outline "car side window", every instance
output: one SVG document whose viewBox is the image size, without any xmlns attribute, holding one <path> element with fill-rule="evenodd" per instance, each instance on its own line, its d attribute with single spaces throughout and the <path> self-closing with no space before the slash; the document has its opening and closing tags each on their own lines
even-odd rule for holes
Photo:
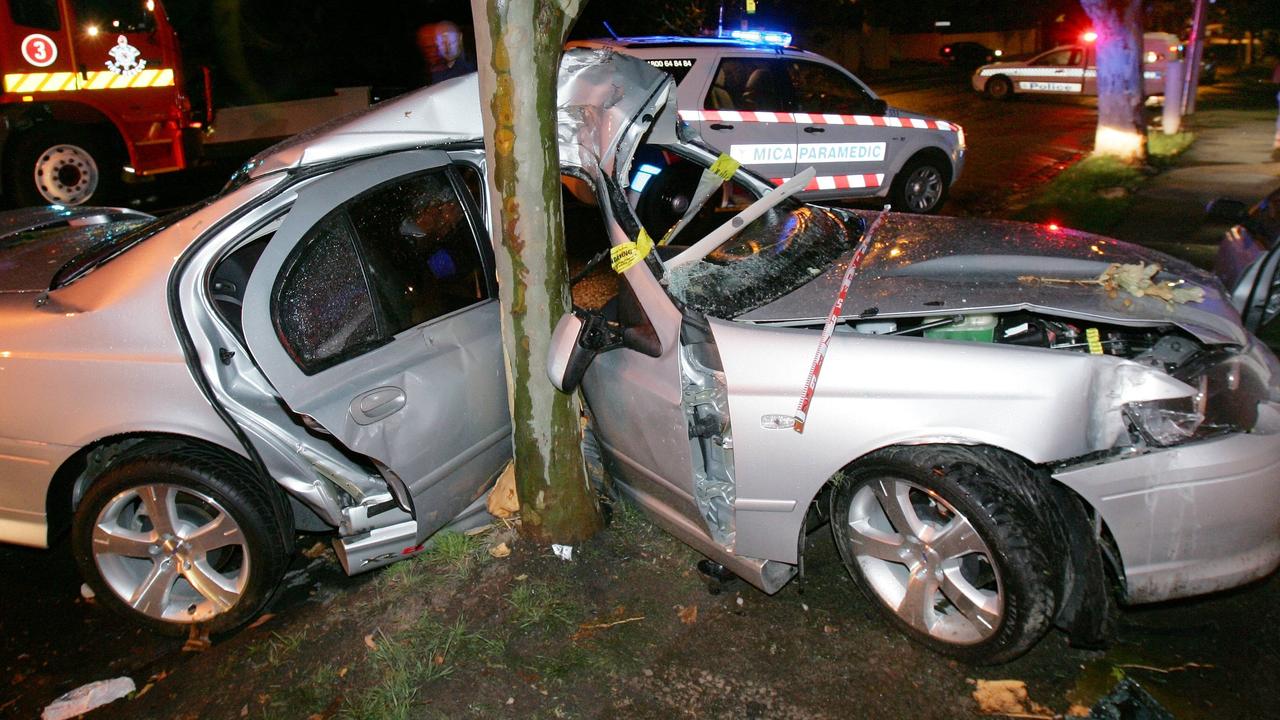
<svg viewBox="0 0 1280 720">
<path fill-rule="evenodd" d="M 788 63 L 788 77 L 795 96 L 795 112 L 835 114 L 874 114 L 876 107 L 875 99 L 861 87 L 835 68 L 819 63 L 798 61 Z"/>
<path fill-rule="evenodd" d="M 485 271 L 475 234 L 460 197 L 446 172 L 436 171 L 389 182 L 349 202 L 348 211 L 362 252 L 364 273 L 386 319 L 385 333 L 392 335 L 489 298 Z"/>
<path fill-rule="evenodd" d="M 278 334 L 285 348 L 303 371 L 312 374 L 358 354 L 378 341 L 379 336 L 373 298 L 362 272 L 355 246 L 355 234 L 344 209 L 339 208 L 328 215 L 306 235 L 283 272 L 273 304 L 273 313 Z"/>
<path fill-rule="evenodd" d="M 782 87 L 782 62 L 774 59 L 742 58 L 725 58 L 720 62 L 704 103 L 706 109 L 715 110 L 784 112 L 786 103 Z"/>
<path fill-rule="evenodd" d="M 1072 48 L 1067 48 L 1060 50 L 1051 52 L 1041 56 L 1034 61 L 1034 65 L 1045 66 L 1070 66 L 1080 64 L 1081 54 L 1080 49 Z"/>
<path fill-rule="evenodd" d="M 305 234 L 277 281 L 272 312 L 281 343 L 308 376 L 391 341 L 393 335 L 490 298 L 488 275 L 470 219 L 448 171 L 437 170 L 393 180 L 375 187 L 335 208 Z"/>
</svg>

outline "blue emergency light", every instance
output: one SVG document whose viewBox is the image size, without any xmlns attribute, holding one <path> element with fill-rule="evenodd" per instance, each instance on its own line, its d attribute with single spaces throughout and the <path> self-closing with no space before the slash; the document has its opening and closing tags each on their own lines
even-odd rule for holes
<svg viewBox="0 0 1280 720">
<path fill-rule="evenodd" d="M 637 170 L 631 182 L 631 189 L 637 192 L 643 192 L 650 179 L 660 173 L 662 169 L 656 166 L 649 164 L 641 164 Z"/>
<path fill-rule="evenodd" d="M 775 31 L 745 30 L 733 30 L 729 34 L 732 38 L 753 43 L 780 46 L 790 46 L 792 38 L 790 33 Z"/>
</svg>

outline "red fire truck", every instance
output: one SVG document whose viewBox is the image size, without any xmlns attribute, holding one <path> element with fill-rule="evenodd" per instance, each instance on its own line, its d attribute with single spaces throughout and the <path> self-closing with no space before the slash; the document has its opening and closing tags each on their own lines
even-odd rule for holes
<svg viewBox="0 0 1280 720">
<path fill-rule="evenodd" d="M 369 103 L 369 88 L 345 88 L 328 97 L 223 109 L 214 112 L 207 68 L 184 68 L 176 33 L 159 0 L 0 0 L 0 73 L 4 77 L 0 105 L 0 189 L 8 205 L 108 203 L 126 175 L 142 177 L 185 169 L 220 145 L 242 147 L 248 143 L 284 137 Z"/>
</svg>

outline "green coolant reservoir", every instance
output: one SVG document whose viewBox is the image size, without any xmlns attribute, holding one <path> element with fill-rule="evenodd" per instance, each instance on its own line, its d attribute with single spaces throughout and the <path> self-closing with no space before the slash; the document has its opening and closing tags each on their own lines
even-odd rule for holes
<svg viewBox="0 0 1280 720">
<path fill-rule="evenodd" d="M 993 342 L 998 318 L 994 315 L 968 315 L 958 322 L 930 329 L 924 331 L 924 337 L 943 340 L 981 342 L 988 343 Z M 946 318 L 926 318 L 925 323 L 942 320 Z"/>
</svg>

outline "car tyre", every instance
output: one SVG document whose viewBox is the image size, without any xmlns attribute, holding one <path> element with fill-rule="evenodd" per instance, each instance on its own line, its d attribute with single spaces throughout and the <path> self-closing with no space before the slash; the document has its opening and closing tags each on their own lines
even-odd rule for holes
<svg viewBox="0 0 1280 720">
<path fill-rule="evenodd" d="M 896 175 L 890 190 L 891 203 L 895 210 L 920 214 L 932 214 L 942 207 L 948 195 L 949 172 L 938 159 L 927 157 L 916 157 L 909 161 Z"/>
<path fill-rule="evenodd" d="M 75 512 L 72 530 L 72 550 L 84 579 L 102 605 L 153 630 L 170 635 L 186 634 L 193 623 L 200 623 L 214 632 L 232 629 L 255 617 L 275 594 L 289 560 L 292 519 L 280 519 L 264 486 L 253 475 L 249 464 L 208 449 L 184 447 L 165 454 L 135 454 L 122 457 L 89 486 Z"/>
<path fill-rule="evenodd" d="M 998 75 L 989 79 L 983 88 L 986 96 L 994 100 L 1008 100 L 1012 98 L 1014 94 L 1012 82 L 1006 77 L 1002 75 Z"/>
<path fill-rule="evenodd" d="M 19 207 L 55 204 L 70 206 L 110 203 L 119 190 L 122 162 L 104 133 L 90 126 L 46 124 L 20 134 L 15 140 L 6 170 L 6 188 L 12 204 Z"/>
<path fill-rule="evenodd" d="M 1014 659 L 1032 647 L 1049 629 L 1060 601 L 1061 561 L 1053 559 L 1056 523 L 1046 482 L 1019 459 L 987 447 L 925 445 L 889 448 L 872 455 L 848 469 L 830 494 L 831 526 L 841 558 L 856 584 L 887 619 L 913 640 L 933 650 L 972 664 L 997 664 Z"/>
</svg>

